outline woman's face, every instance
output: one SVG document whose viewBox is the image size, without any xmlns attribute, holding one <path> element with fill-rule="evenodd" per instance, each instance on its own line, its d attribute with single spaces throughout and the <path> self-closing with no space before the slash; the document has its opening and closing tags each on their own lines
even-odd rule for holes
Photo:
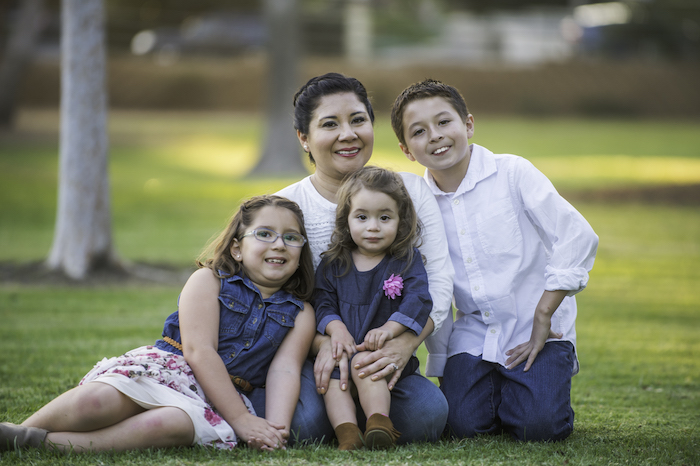
<svg viewBox="0 0 700 466">
<path fill-rule="evenodd" d="M 373 151 L 374 133 L 372 124 L 366 107 L 353 92 L 328 95 L 322 98 L 312 117 L 309 127 L 309 134 L 297 133 L 302 146 L 314 157 L 316 168 L 316 174 L 340 181 L 348 174 L 361 169 L 369 160 Z"/>
</svg>

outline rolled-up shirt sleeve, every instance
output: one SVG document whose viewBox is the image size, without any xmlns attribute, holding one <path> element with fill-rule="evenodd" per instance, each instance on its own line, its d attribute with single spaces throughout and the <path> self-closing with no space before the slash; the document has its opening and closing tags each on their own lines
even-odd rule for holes
<svg viewBox="0 0 700 466">
<path fill-rule="evenodd" d="M 549 179 L 528 161 L 520 158 L 512 175 L 517 178 L 510 185 L 520 187 L 515 195 L 519 196 L 531 221 L 537 228 L 550 253 L 545 270 L 546 291 L 565 290 L 570 297 L 583 290 L 588 285 L 589 273 L 593 266 L 598 247 L 598 237 L 588 222 L 570 203 L 560 196 Z"/>
</svg>

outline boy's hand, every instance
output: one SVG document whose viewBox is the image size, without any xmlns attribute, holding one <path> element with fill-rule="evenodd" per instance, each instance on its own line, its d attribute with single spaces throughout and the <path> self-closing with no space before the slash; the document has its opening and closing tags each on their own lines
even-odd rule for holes
<svg viewBox="0 0 700 466">
<path fill-rule="evenodd" d="M 510 357 L 506 360 L 506 368 L 510 369 L 515 367 L 527 359 L 524 371 L 528 371 L 534 362 L 538 354 L 543 348 L 545 343 L 548 338 L 553 338 L 557 339 L 562 338 L 563 334 L 551 331 L 551 317 L 559 306 L 564 298 L 567 294 L 567 290 L 557 290 L 555 291 L 544 291 L 535 311 L 533 323 L 533 327 L 530 340 L 507 351 L 506 355 Z"/>
<path fill-rule="evenodd" d="M 505 355 L 509 356 L 506 362 L 507 369 L 512 369 L 527 359 L 524 371 L 528 371 L 531 366 L 534 362 L 538 354 L 543 348 L 545 343 L 548 338 L 561 338 L 562 334 L 551 331 L 551 317 L 543 315 L 539 315 L 536 313 L 530 340 L 507 351 Z"/>
</svg>

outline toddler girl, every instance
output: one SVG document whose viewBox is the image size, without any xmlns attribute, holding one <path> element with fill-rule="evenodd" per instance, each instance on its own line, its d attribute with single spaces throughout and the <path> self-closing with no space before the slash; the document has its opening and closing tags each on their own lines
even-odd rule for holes
<svg viewBox="0 0 700 466">
<path fill-rule="evenodd" d="M 252 447 L 265 450 L 285 447 L 300 388 L 300 372 L 315 332 L 314 311 L 306 301 L 313 290 L 313 267 L 306 239 L 302 212 L 294 202 L 278 196 L 259 196 L 244 202 L 227 227 L 197 262 L 199 269 L 192 274 L 181 292 L 178 310 L 166 319 L 162 338 L 153 345 L 135 349 L 119 357 L 101 360 L 85 377 L 78 386 L 50 402 L 31 416 L 20 426 L 8 423 L 0 424 L 0 451 L 25 446 L 53 448 L 62 451 L 126 450 L 200 444 L 224 448 L 234 448 L 239 438 Z M 266 385 L 265 418 L 259 418 L 245 394 Z"/>
<path fill-rule="evenodd" d="M 322 261 L 316 272 L 316 287 L 313 299 L 318 325 L 317 330 L 330 336 L 334 358 L 351 357 L 358 351 L 381 349 L 385 342 L 408 330 L 420 335 L 432 308 L 426 272 L 416 242 L 420 235 L 420 226 L 410 197 L 399 174 L 372 166 L 362 168 L 347 179 L 339 190 L 336 223 L 329 250 L 322 254 Z M 326 410 L 339 442 L 339 450 L 361 449 L 363 441 L 369 448 L 383 448 L 394 445 L 399 436 L 390 419 L 390 393 L 385 379 L 361 378 L 356 367 L 352 367 L 352 381 L 367 420 L 364 437 L 358 426 L 356 405 L 350 392 L 340 387 L 336 370 L 325 396 Z M 402 375 L 414 373 L 418 367 L 418 359 L 413 355 Z"/>
</svg>

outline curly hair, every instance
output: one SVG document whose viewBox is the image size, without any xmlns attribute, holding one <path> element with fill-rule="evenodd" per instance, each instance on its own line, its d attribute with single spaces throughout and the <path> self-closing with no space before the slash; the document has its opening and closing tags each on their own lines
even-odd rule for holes
<svg viewBox="0 0 700 466">
<path fill-rule="evenodd" d="M 352 251 L 357 248 L 351 236 L 349 225 L 349 217 L 353 195 L 362 189 L 384 193 L 397 202 L 399 221 L 396 237 L 386 253 L 395 258 L 404 259 L 409 264 L 413 261 L 414 247 L 420 246 L 422 227 L 415 211 L 413 203 L 400 175 L 396 172 L 373 166 L 366 166 L 347 177 L 337 192 L 338 206 L 336 210 L 335 230 L 332 234 L 330 248 L 321 255 L 329 262 L 340 261 L 342 276 L 349 272 L 352 262 Z"/>
</svg>

